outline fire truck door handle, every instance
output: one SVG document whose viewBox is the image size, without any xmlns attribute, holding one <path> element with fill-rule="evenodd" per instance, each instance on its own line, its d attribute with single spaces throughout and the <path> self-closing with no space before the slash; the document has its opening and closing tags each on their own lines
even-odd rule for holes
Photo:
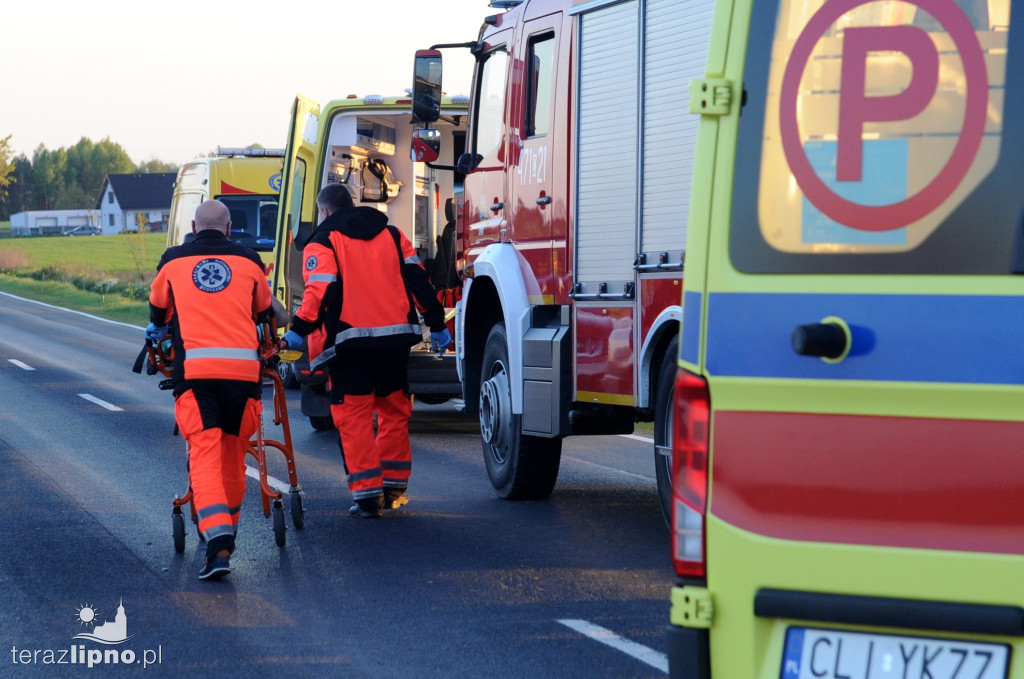
<svg viewBox="0 0 1024 679">
<path fill-rule="evenodd" d="M 497 203 L 493 203 L 490 207 L 491 212 L 497 212 L 501 210 L 504 206 L 502 202 L 495 202 Z"/>
<path fill-rule="evenodd" d="M 535 201 L 539 205 L 547 205 L 552 202 L 552 198 L 549 196 L 542 196 Z"/>
</svg>

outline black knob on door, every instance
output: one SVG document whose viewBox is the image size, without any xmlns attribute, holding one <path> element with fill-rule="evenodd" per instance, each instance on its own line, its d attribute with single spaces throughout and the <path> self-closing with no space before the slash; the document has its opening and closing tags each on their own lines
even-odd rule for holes
<svg viewBox="0 0 1024 679">
<path fill-rule="evenodd" d="M 794 351 L 799 355 L 835 359 L 843 355 L 847 349 L 848 335 L 840 325 L 833 323 L 816 323 L 797 326 L 792 333 L 792 343 Z"/>
</svg>

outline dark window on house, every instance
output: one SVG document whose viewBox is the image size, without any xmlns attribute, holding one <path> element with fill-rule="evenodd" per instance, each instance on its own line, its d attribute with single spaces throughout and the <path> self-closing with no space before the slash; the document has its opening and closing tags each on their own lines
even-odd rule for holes
<svg viewBox="0 0 1024 679">
<path fill-rule="evenodd" d="M 113 205 L 114 201 L 114 196 L 112 192 L 108 192 L 108 203 Z"/>
<path fill-rule="evenodd" d="M 109 225 L 114 227 L 115 223 L 115 215 L 110 213 L 109 218 Z"/>
</svg>

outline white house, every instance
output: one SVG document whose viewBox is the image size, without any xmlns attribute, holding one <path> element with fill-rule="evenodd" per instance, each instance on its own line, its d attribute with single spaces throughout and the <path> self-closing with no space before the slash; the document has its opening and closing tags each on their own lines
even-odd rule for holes
<svg viewBox="0 0 1024 679">
<path fill-rule="evenodd" d="M 108 174 L 103 184 L 95 207 L 100 211 L 100 226 L 105 234 L 111 234 L 142 229 L 165 228 L 169 216 L 176 173 Z"/>
<path fill-rule="evenodd" d="M 82 209 L 66 209 L 64 210 L 38 210 L 15 213 L 10 216 L 11 230 L 11 236 L 27 236 L 61 234 L 79 226 L 99 226 L 100 214 L 98 210 Z"/>
</svg>

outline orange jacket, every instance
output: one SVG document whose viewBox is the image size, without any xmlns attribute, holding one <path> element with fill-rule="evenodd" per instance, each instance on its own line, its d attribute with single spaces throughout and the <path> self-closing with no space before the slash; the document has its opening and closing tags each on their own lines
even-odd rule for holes
<svg viewBox="0 0 1024 679">
<path fill-rule="evenodd" d="M 249 248 L 229 241 L 221 232 L 203 229 L 191 243 L 166 249 L 157 268 L 158 273 L 151 287 L 150 302 L 150 321 L 160 326 L 172 324 L 175 355 L 172 378 L 176 384 L 190 379 L 226 379 L 257 382 L 261 377 L 255 316 L 270 313 L 271 296 L 260 257 Z"/>
<path fill-rule="evenodd" d="M 311 360 L 312 370 L 332 359 L 337 347 L 363 348 L 381 348 L 413 345 L 423 340 L 413 299 L 422 307 L 424 319 L 433 332 L 444 329 L 444 311 L 434 294 L 425 270 L 409 240 L 395 228 L 388 225 L 386 215 L 373 207 L 359 206 L 335 212 L 321 224 L 303 251 L 305 289 L 302 303 L 292 320 L 291 329 L 305 337 L 323 325 L 326 335 L 323 354 Z"/>
</svg>

